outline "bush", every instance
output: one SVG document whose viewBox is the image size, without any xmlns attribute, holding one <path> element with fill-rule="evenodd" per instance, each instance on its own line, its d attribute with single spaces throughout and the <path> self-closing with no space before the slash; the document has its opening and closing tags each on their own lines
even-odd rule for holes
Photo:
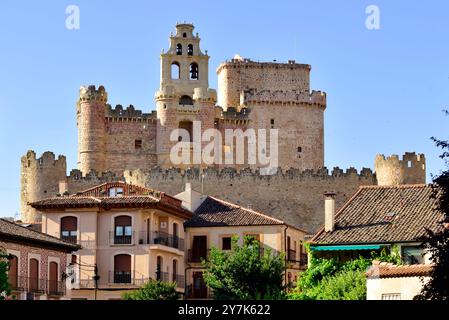
<svg viewBox="0 0 449 320">
<path fill-rule="evenodd" d="M 179 295 L 176 291 L 176 283 L 170 282 L 164 282 L 157 280 L 151 280 L 146 283 L 140 288 L 131 292 L 124 293 L 122 296 L 122 300 L 179 300 Z"/>
</svg>

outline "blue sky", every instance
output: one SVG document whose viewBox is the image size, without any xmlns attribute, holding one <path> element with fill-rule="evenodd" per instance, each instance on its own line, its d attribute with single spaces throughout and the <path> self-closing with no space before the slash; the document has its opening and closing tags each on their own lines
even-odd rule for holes
<svg viewBox="0 0 449 320">
<path fill-rule="evenodd" d="M 428 172 L 436 174 L 445 167 L 429 137 L 447 138 L 449 119 L 444 117 L 442 111 L 449 103 L 449 5 L 447 1 L 362 0 L 340 1 L 231 1 L 107 1 L 93 0 L 85 1 L 43 1 L 1 0 L 0 5 L 0 162 L 2 181 L 0 188 L 0 216 L 12 216 L 19 210 L 20 184 L 20 157 L 30 148 L 40 154 L 47 150 L 67 155 L 69 170 L 76 167 L 77 135 L 75 107 L 79 86 L 85 84 L 103 84 L 108 91 L 110 104 L 133 105 L 146 111 L 154 109 L 153 96 L 159 84 L 159 52 L 168 46 L 168 37 L 177 21 L 193 22 L 202 39 L 201 47 L 210 54 L 210 86 L 216 88 L 215 69 L 221 61 L 233 57 L 236 53 L 255 60 L 284 61 L 291 59 L 312 65 L 311 85 L 313 89 L 327 91 L 328 107 L 325 114 L 325 162 L 328 167 L 372 167 L 376 153 L 401 154 L 407 150 L 426 153 Z M 65 27 L 66 7 L 72 3 L 80 8 L 80 30 L 69 30 Z M 367 30 L 365 8 L 372 3 L 380 8 L 380 30 Z"/>
</svg>

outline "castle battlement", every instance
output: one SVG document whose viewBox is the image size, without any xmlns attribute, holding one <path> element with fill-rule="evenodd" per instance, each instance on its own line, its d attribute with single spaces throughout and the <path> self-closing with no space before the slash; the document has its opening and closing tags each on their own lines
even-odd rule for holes
<svg viewBox="0 0 449 320">
<path fill-rule="evenodd" d="M 41 156 L 37 158 L 34 150 L 30 150 L 21 158 L 22 162 L 22 166 L 29 167 L 34 166 L 37 168 L 47 167 L 52 166 L 52 167 L 59 166 L 65 166 L 66 162 L 66 158 L 64 155 L 60 155 L 56 159 L 55 153 L 48 151 L 44 152 Z"/>
<path fill-rule="evenodd" d="M 106 103 L 108 98 L 108 95 L 104 87 L 105 86 L 100 85 L 97 90 L 95 85 L 90 85 L 88 86 L 81 86 L 79 90 L 79 100 L 80 102 L 89 101 L 97 101 Z"/>
<path fill-rule="evenodd" d="M 276 173 L 271 175 L 260 174 L 260 170 L 256 169 L 246 168 L 239 170 L 231 167 L 227 167 L 220 169 L 209 167 L 202 170 L 198 168 L 188 168 L 183 170 L 175 167 L 169 168 L 154 167 L 148 170 L 126 170 L 124 173 L 125 180 L 129 183 L 142 185 L 142 180 L 150 184 L 154 180 L 171 180 L 176 179 L 199 180 L 203 179 L 208 180 L 212 180 L 217 182 L 221 180 L 251 180 L 266 181 L 278 179 L 285 180 L 296 180 L 300 181 L 307 180 L 331 180 L 350 177 L 362 180 L 375 181 L 375 176 L 371 169 L 363 167 L 360 173 L 353 166 L 345 170 L 335 166 L 331 172 L 326 167 L 315 170 L 311 169 L 301 170 L 295 168 L 291 168 L 287 170 L 278 169 Z"/>
<path fill-rule="evenodd" d="M 154 111 L 150 113 L 144 113 L 140 110 L 135 109 L 133 105 L 128 106 L 125 110 L 122 105 L 118 104 L 113 109 L 111 105 L 107 104 L 106 117 L 119 118 L 140 118 L 145 119 L 152 118 L 156 118 L 156 111 Z"/>
<path fill-rule="evenodd" d="M 326 106 L 326 93 L 319 91 L 306 92 L 286 91 L 277 90 L 275 91 L 267 90 L 263 90 L 258 92 L 249 92 L 245 93 L 244 100 L 244 104 L 277 104 L 288 105 L 305 104 L 309 104 L 316 105 L 324 107 Z"/>
<path fill-rule="evenodd" d="M 393 155 L 386 157 L 382 154 L 378 154 L 375 159 L 375 169 L 379 185 L 388 185 L 413 184 L 426 183 L 426 171 L 425 154 L 417 154 L 414 152 L 405 152 L 401 159 L 398 155 Z"/>
<path fill-rule="evenodd" d="M 227 60 L 220 64 L 216 70 L 217 73 L 220 73 L 223 69 L 240 68 L 247 68 L 262 69 L 266 68 L 271 69 L 289 69 L 287 70 L 296 69 L 304 69 L 310 71 L 312 66 L 308 64 L 302 64 L 298 63 L 294 60 L 290 60 L 287 62 L 278 62 L 274 60 L 273 62 L 264 62 L 254 61 L 248 58 L 243 58 L 237 55 L 232 59 Z"/>
</svg>

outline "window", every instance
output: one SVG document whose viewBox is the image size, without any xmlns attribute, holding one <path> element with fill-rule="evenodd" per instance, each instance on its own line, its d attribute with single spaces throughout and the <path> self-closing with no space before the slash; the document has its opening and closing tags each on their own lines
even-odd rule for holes
<svg viewBox="0 0 449 320">
<path fill-rule="evenodd" d="M 57 295 L 63 290 L 57 290 L 59 289 L 58 282 L 58 264 L 53 261 L 49 263 L 49 276 L 48 285 L 49 295 Z"/>
<path fill-rule="evenodd" d="M 196 63 L 191 63 L 190 66 L 190 79 L 193 80 L 197 80 L 199 79 L 199 75 L 198 64 Z"/>
<path fill-rule="evenodd" d="M 137 150 L 142 148 L 142 140 L 135 140 L 135 149 Z"/>
<path fill-rule="evenodd" d="M 270 125 L 273 130 L 274 127 L 274 119 L 270 119 Z"/>
<path fill-rule="evenodd" d="M 194 101 L 193 100 L 190 96 L 186 95 L 185 95 L 181 96 L 181 97 L 179 101 L 179 105 L 194 105 Z"/>
<path fill-rule="evenodd" d="M 388 293 L 386 294 L 382 294 L 381 299 L 382 300 L 401 300 L 401 294 L 399 293 Z"/>
<path fill-rule="evenodd" d="M 123 188 L 121 187 L 113 187 L 109 189 L 109 197 L 116 197 L 123 196 Z"/>
<path fill-rule="evenodd" d="M 178 229 L 178 225 L 177 223 L 173 223 L 172 228 L 173 226 L 173 247 L 175 248 L 179 248 L 179 242 Z"/>
<path fill-rule="evenodd" d="M 39 282 L 40 284 L 39 277 L 39 261 L 33 258 L 29 260 L 29 291 L 31 292 L 35 292 L 39 291 Z"/>
<path fill-rule="evenodd" d="M 131 256 L 127 254 L 119 254 L 115 256 L 114 257 L 114 270 L 113 275 L 114 273 L 113 282 L 116 283 L 131 283 Z"/>
<path fill-rule="evenodd" d="M 301 153 L 302 151 L 302 147 L 298 147 L 297 150 L 298 153 Z"/>
<path fill-rule="evenodd" d="M 414 264 L 420 264 L 424 263 L 423 250 L 423 248 L 418 246 L 402 246 L 402 249 L 401 247 L 403 261 L 407 264 L 411 265 Z"/>
<path fill-rule="evenodd" d="M 179 129 L 183 129 L 187 131 L 188 135 L 188 139 L 184 142 L 193 142 L 193 122 L 191 121 L 182 121 L 180 122 L 179 123 Z M 181 136 L 181 140 L 177 139 L 180 141 L 182 141 L 182 137 Z"/>
<path fill-rule="evenodd" d="M 186 38 L 187 37 L 187 33 L 185 32 L 183 32 L 183 37 Z"/>
<path fill-rule="evenodd" d="M 156 274 L 156 280 L 162 280 L 163 278 L 163 272 L 162 274 L 163 266 L 163 258 L 161 256 L 157 256 Z"/>
<path fill-rule="evenodd" d="M 202 259 L 206 259 L 208 250 L 207 249 L 207 236 L 194 236 L 193 239 L 192 248 L 189 252 L 189 261 L 192 262 L 201 262 Z"/>
<path fill-rule="evenodd" d="M 177 260 L 173 260 L 172 265 L 173 263 L 172 270 L 172 282 L 177 282 Z"/>
<path fill-rule="evenodd" d="M 130 216 L 119 216 L 115 218 L 114 239 L 114 244 L 131 244 L 132 242 L 132 234 L 133 234 L 131 222 L 132 221 Z"/>
<path fill-rule="evenodd" d="M 176 54 L 178 55 L 182 55 L 182 45 L 178 43 L 176 46 Z"/>
<path fill-rule="evenodd" d="M 231 237 L 223 237 L 222 240 L 222 250 L 231 250 L 231 243 L 232 245 Z"/>
<path fill-rule="evenodd" d="M 194 45 L 190 44 L 188 46 L 188 51 L 187 52 L 189 56 L 192 56 L 193 54 L 193 46 Z"/>
<path fill-rule="evenodd" d="M 13 254 L 11 258 L 9 261 L 8 280 L 12 290 L 14 290 L 19 289 L 18 276 L 18 257 L 14 255 Z"/>
<path fill-rule="evenodd" d="M 412 161 L 408 161 L 407 164 L 408 168 L 411 168 L 412 166 Z"/>
<path fill-rule="evenodd" d="M 69 242 L 76 243 L 77 243 L 77 218 L 72 216 L 69 216 L 61 218 L 61 239 L 62 239 Z"/>
<path fill-rule="evenodd" d="M 180 79 L 180 68 L 179 63 L 175 62 L 174 61 L 171 65 L 171 78 L 174 79 Z"/>
</svg>

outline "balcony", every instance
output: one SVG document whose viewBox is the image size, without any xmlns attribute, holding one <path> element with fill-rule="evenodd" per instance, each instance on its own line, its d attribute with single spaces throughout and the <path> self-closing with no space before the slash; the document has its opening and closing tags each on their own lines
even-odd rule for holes
<svg viewBox="0 0 449 320">
<path fill-rule="evenodd" d="M 133 245 L 134 243 L 133 239 L 134 239 L 135 232 L 133 230 L 131 234 L 123 235 L 118 235 L 113 232 L 115 231 L 110 231 L 109 234 L 109 243 L 112 245 Z"/>
<path fill-rule="evenodd" d="M 78 244 L 77 237 L 76 235 L 62 235 L 61 238 L 63 240 L 71 243 Z"/>
<path fill-rule="evenodd" d="M 172 234 L 167 233 L 159 231 L 154 231 L 150 232 L 144 231 L 139 232 L 139 239 L 137 243 L 145 245 L 151 244 L 162 245 L 174 248 L 179 250 L 184 251 L 184 239 Z"/>
<path fill-rule="evenodd" d="M 184 288 L 185 283 L 185 279 L 184 275 L 175 274 L 171 274 L 167 272 L 157 272 L 156 275 L 156 280 L 159 280 L 165 282 L 175 282 L 177 288 Z"/>
<path fill-rule="evenodd" d="M 10 279 L 11 285 L 11 290 L 13 291 L 28 292 L 38 294 L 46 294 L 52 296 L 61 296 L 65 295 L 66 290 L 66 286 L 65 281 L 50 280 L 44 279 L 39 279 L 19 276 L 15 279 Z"/>
<path fill-rule="evenodd" d="M 135 286 L 142 286 L 149 279 L 142 276 L 137 276 L 135 271 L 134 270 L 128 271 L 119 271 L 115 270 L 117 271 L 109 271 L 109 283 L 112 284 L 126 285 Z"/>
<path fill-rule="evenodd" d="M 209 255 L 210 249 L 201 251 L 189 249 L 188 252 L 188 262 L 191 263 L 201 263 L 202 261 L 203 260 L 207 260 Z"/>
<path fill-rule="evenodd" d="M 296 251 L 291 249 L 288 249 L 288 261 L 291 262 L 296 262 Z"/>
<path fill-rule="evenodd" d="M 178 289 L 183 289 L 185 284 L 185 279 L 184 275 L 178 274 L 174 275 L 167 272 L 157 272 L 155 278 L 142 277 L 136 276 L 134 271 L 109 271 L 109 283 L 113 284 L 134 286 L 138 286 L 138 287 L 142 286 L 147 282 L 151 280 L 159 280 L 163 282 L 175 282 Z"/>
</svg>

